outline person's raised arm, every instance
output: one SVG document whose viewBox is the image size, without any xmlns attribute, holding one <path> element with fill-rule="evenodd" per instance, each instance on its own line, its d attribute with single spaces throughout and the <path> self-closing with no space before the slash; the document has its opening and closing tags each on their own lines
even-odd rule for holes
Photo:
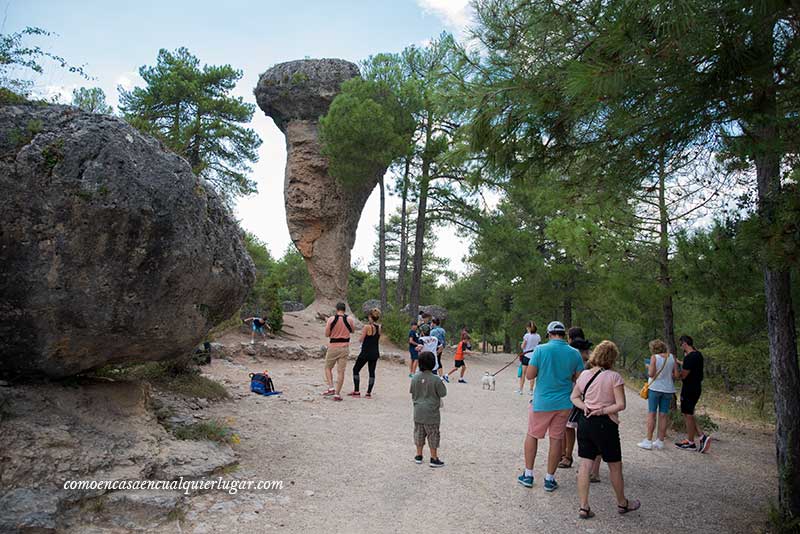
<svg viewBox="0 0 800 534">
<path fill-rule="evenodd" d="M 330 338 L 331 336 L 331 321 L 329 320 L 327 321 L 326 322 L 325 333 L 325 337 Z"/>
</svg>

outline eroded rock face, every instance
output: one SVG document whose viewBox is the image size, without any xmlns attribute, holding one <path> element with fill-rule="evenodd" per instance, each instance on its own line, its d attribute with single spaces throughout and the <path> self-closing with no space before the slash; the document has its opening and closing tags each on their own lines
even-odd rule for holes
<svg viewBox="0 0 800 534">
<path fill-rule="evenodd" d="M 60 377 L 115 362 L 166 359 L 188 354 L 212 326 L 231 316 L 238 309 L 254 279 L 254 268 L 241 240 L 240 231 L 215 193 L 192 173 L 188 163 L 119 119 L 89 114 L 68 106 L 0 106 L 0 355 L 0 373 L 42 373 Z"/>
<path fill-rule="evenodd" d="M 315 291 L 315 301 L 303 313 L 324 316 L 333 314 L 335 303 L 346 299 L 351 250 L 355 241 L 355 234 L 364 204 L 377 183 L 379 176 L 357 188 L 343 188 L 328 172 L 328 161 L 321 153 L 318 129 L 318 118 L 325 114 L 343 81 L 359 75 L 357 66 L 347 61 L 335 59 L 293 61 L 280 64 L 263 73 L 254 92 L 260 107 L 286 135 L 287 159 L 284 188 L 287 222 L 292 240 L 306 261 Z"/>
</svg>

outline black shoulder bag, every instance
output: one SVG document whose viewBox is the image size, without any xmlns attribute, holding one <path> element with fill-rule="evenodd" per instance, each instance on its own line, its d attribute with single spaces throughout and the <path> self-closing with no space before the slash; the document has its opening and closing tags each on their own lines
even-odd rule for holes
<svg viewBox="0 0 800 534">
<path fill-rule="evenodd" d="M 580 417 L 584 411 L 575 406 L 574 405 L 568 419 L 569 423 L 577 423 Z M 581 400 L 585 400 L 585 396 L 588 389 L 592 383 L 604 369 L 600 368 L 600 370 L 594 374 L 587 384 L 581 396 Z"/>
</svg>

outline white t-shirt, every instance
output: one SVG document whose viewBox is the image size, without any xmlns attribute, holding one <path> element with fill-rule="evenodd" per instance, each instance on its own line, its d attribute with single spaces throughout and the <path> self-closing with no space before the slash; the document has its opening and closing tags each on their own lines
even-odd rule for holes
<svg viewBox="0 0 800 534">
<path fill-rule="evenodd" d="M 525 357 L 530 358 L 533 352 L 539 344 L 541 340 L 540 334 L 536 333 L 531 333 L 529 332 L 524 335 L 522 348 Z"/>
<path fill-rule="evenodd" d="M 655 371 L 657 374 L 657 379 L 649 378 L 650 390 L 662 393 L 675 393 L 676 391 L 672 374 L 675 363 L 675 359 L 673 355 L 669 354 L 666 365 L 664 363 L 664 357 L 661 355 L 655 355 L 656 361 L 656 367 Z"/>
<path fill-rule="evenodd" d="M 420 354 L 427 351 L 432 353 L 435 357 L 437 353 L 438 341 L 436 337 L 428 335 L 430 336 L 423 336 L 419 338 L 419 342 L 424 346 L 420 352 Z M 439 367 L 438 362 L 438 358 L 435 358 L 435 365 L 433 371 L 437 371 Z"/>
</svg>

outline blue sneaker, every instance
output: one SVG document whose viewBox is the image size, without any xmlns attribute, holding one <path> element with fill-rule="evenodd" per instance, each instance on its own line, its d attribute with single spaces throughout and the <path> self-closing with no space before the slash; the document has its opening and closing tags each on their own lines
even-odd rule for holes
<svg viewBox="0 0 800 534">
<path fill-rule="evenodd" d="M 459 378 L 458 383 L 466 384 L 468 382 L 464 379 L 460 379 Z"/>
<path fill-rule="evenodd" d="M 517 479 L 520 484 L 528 488 L 532 488 L 534 483 L 534 477 L 532 476 L 525 476 L 524 473 L 517 478 Z"/>
<path fill-rule="evenodd" d="M 449 376 L 447 375 L 443 375 L 442 378 L 444 382 L 449 383 Z"/>
<path fill-rule="evenodd" d="M 558 483 L 554 480 L 556 479 L 550 480 L 545 479 L 544 484 L 544 490 L 548 492 L 552 492 L 556 490 L 558 487 Z"/>
</svg>

